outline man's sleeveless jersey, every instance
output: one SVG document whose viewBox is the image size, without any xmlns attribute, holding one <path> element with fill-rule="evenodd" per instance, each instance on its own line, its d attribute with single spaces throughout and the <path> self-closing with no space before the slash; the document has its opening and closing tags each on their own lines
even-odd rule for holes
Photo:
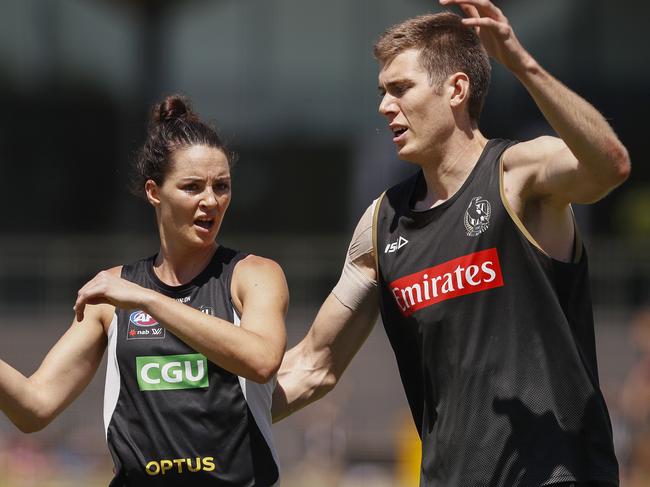
<svg viewBox="0 0 650 487">
<path fill-rule="evenodd" d="M 423 442 L 421 485 L 445 487 L 517 486 L 534 487 L 560 482 L 592 480 L 618 484 L 618 468 L 613 449 L 611 426 L 605 403 L 599 388 L 586 256 L 581 243 L 576 245 L 579 256 L 573 264 L 554 260 L 534 245 L 515 214 L 510 210 L 501 189 L 501 155 L 511 142 L 494 139 L 487 144 L 477 164 L 459 191 L 445 203 L 425 211 L 411 210 L 415 195 L 425 186 L 421 172 L 387 191 L 377 212 L 377 242 L 382 320 L 393 348 L 412 414 Z"/>
<path fill-rule="evenodd" d="M 110 487 L 171 486 L 272 486 L 279 480 L 277 457 L 272 447 L 270 407 L 274 381 L 261 385 L 237 376 L 211 362 L 180 340 L 149 315 L 137 309 L 125 310 L 117 309 L 109 330 L 108 363 L 104 404 L 104 416 L 108 446 L 115 466 L 115 475 Z M 176 299 L 203 312 L 239 324 L 231 302 L 230 286 L 234 265 L 246 255 L 220 246 L 210 263 L 203 272 L 187 285 L 169 286 L 158 279 L 153 270 L 154 256 L 122 268 L 123 278 Z"/>
</svg>

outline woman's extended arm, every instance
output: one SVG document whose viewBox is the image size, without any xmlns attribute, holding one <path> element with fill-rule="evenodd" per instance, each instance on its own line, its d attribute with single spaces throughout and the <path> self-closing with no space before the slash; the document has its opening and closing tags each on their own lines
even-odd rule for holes
<svg viewBox="0 0 650 487">
<path fill-rule="evenodd" d="M 36 372 L 28 378 L 5 362 L 0 359 L 0 408 L 13 423 L 22 431 L 26 433 L 38 431 L 44 428 L 84 390 L 94 375 L 101 361 L 107 343 L 106 330 L 113 311 L 112 305 L 89 306 L 82 323 L 75 319 L 70 327 L 49 352 Z"/>
</svg>

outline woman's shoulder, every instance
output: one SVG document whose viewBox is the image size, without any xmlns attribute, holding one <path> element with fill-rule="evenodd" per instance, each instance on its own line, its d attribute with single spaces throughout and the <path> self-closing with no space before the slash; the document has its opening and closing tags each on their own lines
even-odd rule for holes
<svg viewBox="0 0 650 487">
<path fill-rule="evenodd" d="M 259 273 L 261 272 L 267 274 L 283 273 L 281 266 L 277 262 L 272 259 L 253 254 L 246 254 L 235 264 L 235 272 L 239 274 L 244 273 Z"/>
<path fill-rule="evenodd" d="M 280 265 L 271 259 L 252 254 L 248 255 L 237 263 L 232 276 L 231 291 L 234 305 L 240 313 L 243 308 L 243 302 L 259 302 L 269 300 L 273 301 L 275 305 L 286 310 L 288 303 L 289 293 L 285 275 Z"/>
<path fill-rule="evenodd" d="M 105 268 L 105 272 L 109 273 L 110 275 L 117 276 L 121 276 L 122 270 L 124 266 L 123 265 L 119 265 L 117 266 L 106 269 Z"/>
</svg>

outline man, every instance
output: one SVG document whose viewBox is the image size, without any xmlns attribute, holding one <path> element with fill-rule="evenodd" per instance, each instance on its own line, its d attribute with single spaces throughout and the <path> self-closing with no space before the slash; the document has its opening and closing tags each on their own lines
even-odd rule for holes
<svg viewBox="0 0 650 487">
<path fill-rule="evenodd" d="M 421 485 L 447 487 L 465 486 L 618 485 L 618 468 L 612 445 L 611 425 L 598 380 L 586 258 L 570 205 L 595 202 L 625 180 L 631 168 L 627 152 L 607 122 L 592 106 L 547 73 L 519 43 L 503 13 L 488 0 L 440 0 L 441 5 L 459 5 L 467 18 L 448 13 L 418 17 L 388 29 L 374 47 L 380 65 L 379 82 L 382 99 L 378 109 L 387 119 L 399 157 L 422 167 L 417 175 L 389 189 L 365 212 L 354 234 L 341 279 L 322 306 L 307 336 L 284 356 L 274 400 L 274 419 L 280 419 L 325 394 L 332 388 L 371 330 L 379 309 L 395 354 L 401 378 L 422 443 Z M 484 138 L 477 125 L 490 75 L 488 54 L 510 70 L 523 84 L 559 137 L 542 137 L 522 143 Z"/>
</svg>

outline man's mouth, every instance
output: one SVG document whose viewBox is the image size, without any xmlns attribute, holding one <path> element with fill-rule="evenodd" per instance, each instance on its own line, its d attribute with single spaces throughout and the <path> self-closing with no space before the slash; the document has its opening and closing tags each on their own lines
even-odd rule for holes
<svg viewBox="0 0 650 487">
<path fill-rule="evenodd" d="M 394 136 L 393 138 L 393 142 L 397 142 L 401 140 L 403 135 L 407 132 L 408 128 L 406 127 L 401 127 L 397 126 L 395 127 L 391 127 L 391 130 Z"/>
</svg>

